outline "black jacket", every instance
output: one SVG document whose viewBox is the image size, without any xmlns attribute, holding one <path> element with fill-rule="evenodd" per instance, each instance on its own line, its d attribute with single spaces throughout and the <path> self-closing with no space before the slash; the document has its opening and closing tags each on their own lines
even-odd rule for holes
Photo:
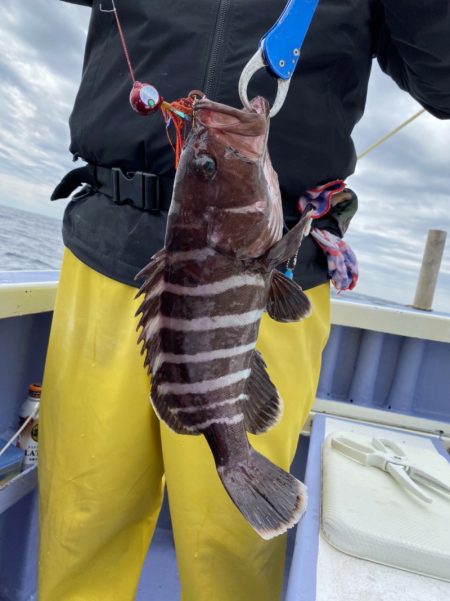
<svg viewBox="0 0 450 601">
<path fill-rule="evenodd" d="M 372 59 L 376 56 L 382 69 L 434 115 L 440 118 L 450 118 L 450 0 L 320 0 L 283 108 L 272 121 L 269 148 L 274 167 L 278 173 L 287 217 L 295 215 L 296 198 L 306 189 L 334 179 L 344 179 L 353 173 L 356 160 L 350 133 L 363 114 Z M 281 13 L 287 0 L 174 0 L 167 2 L 152 0 L 115 0 L 137 79 L 154 85 L 168 101 L 187 95 L 191 89 L 199 89 L 212 99 L 240 107 L 237 85 L 242 68 L 255 51 L 259 40 Z M 65 0 L 92 7 L 81 83 L 70 120 L 72 153 L 88 162 L 106 167 L 119 167 L 128 172 L 142 171 L 164 175 L 173 175 L 174 156 L 167 140 L 160 114 L 142 118 L 131 109 L 128 100 L 131 82 L 113 13 L 100 11 L 100 0 Z M 133 285 L 133 277 L 164 243 L 165 212 L 156 216 L 127 205 L 116 205 L 105 194 L 95 193 L 69 203 L 64 220 L 63 234 L 66 245 L 87 264 L 108 276 Z M 326 262 L 311 240 L 303 246 L 297 277 L 306 288 L 326 281 Z M 249 96 L 260 94 L 272 99 L 276 88 L 274 80 L 262 71 L 250 81 Z M 109 0 L 102 0 L 102 9 L 109 8 Z"/>
</svg>

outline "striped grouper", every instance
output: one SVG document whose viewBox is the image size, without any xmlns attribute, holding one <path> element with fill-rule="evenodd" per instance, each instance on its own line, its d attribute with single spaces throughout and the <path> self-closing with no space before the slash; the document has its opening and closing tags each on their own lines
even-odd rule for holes
<svg viewBox="0 0 450 601">
<path fill-rule="evenodd" d="M 139 293 L 145 295 L 139 309 L 142 347 L 152 377 L 151 400 L 158 417 L 178 434 L 204 434 L 214 457 L 218 474 L 230 497 L 253 528 L 267 540 L 296 524 L 306 507 L 306 492 L 303 484 L 250 447 L 246 432 L 258 434 L 266 431 L 279 420 L 282 410 L 281 400 L 267 373 L 265 363 L 255 347 L 262 312 L 266 310 L 273 319 L 284 322 L 299 320 L 310 312 L 310 303 L 300 287 L 274 268 L 296 254 L 309 219 L 307 214 L 283 237 L 283 218 L 278 179 L 268 155 L 269 106 L 263 98 L 253 99 L 251 111 L 237 109 L 202 98 L 195 103 L 191 131 L 184 146 L 176 176 L 164 246 L 137 277 L 145 279 Z"/>
</svg>

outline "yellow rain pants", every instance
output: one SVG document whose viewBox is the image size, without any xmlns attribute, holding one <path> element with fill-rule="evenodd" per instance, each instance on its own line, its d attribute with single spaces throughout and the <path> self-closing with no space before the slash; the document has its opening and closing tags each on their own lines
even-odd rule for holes
<svg viewBox="0 0 450 601">
<path fill-rule="evenodd" d="M 251 529 L 227 495 L 218 478 L 212 456 L 203 436 L 176 435 L 157 419 L 149 401 L 149 379 L 138 350 L 134 314 L 138 305 L 136 289 L 112 280 L 88 268 L 66 250 L 57 296 L 45 373 L 40 416 L 40 526 L 39 601 L 133 601 L 143 563 L 155 526 L 163 496 L 163 486 L 167 483 L 183 601 L 277 601 L 281 596 L 286 537 L 264 541 Z M 280 324 L 264 315 L 258 343 L 272 379 L 284 400 L 284 417 L 269 433 L 250 437 L 253 446 L 278 465 L 288 470 L 294 456 L 300 432 L 306 420 L 314 398 L 319 373 L 321 354 L 329 332 L 329 285 L 322 285 L 307 292 L 313 304 L 313 316 L 300 323 Z"/>
</svg>

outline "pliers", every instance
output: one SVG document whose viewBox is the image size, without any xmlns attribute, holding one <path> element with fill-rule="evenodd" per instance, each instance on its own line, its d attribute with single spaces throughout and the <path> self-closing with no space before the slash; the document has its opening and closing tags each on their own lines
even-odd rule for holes
<svg viewBox="0 0 450 601">
<path fill-rule="evenodd" d="M 399 485 L 408 490 L 417 497 L 431 504 L 432 499 L 419 484 L 438 489 L 450 494 L 450 485 L 436 478 L 427 472 L 413 465 L 408 459 L 402 448 L 390 439 L 381 439 L 373 438 L 370 445 L 365 445 L 354 439 L 350 435 L 335 434 L 330 441 L 333 448 L 362 465 L 376 467 L 388 473 Z"/>
<path fill-rule="evenodd" d="M 275 116 L 283 105 L 287 95 L 292 75 L 299 59 L 301 47 L 308 30 L 319 0 L 289 0 L 282 14 L 273 26 L 261 39 L 259 48 L 243 69 L 238 86 L 240 98 L 245 108 L 251 109 L 247 94 L 248 84 L 255 72 L 262 68 L 267 68 L 271 74 L 277 78 L 278 85 L 276 97 L 270 112 L 270 117 Z"/>
</svg>

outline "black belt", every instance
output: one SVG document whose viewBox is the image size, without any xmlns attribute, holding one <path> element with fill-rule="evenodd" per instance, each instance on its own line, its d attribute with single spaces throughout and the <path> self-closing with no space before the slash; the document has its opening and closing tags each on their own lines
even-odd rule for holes
<svg viewBox="0 0 450 601">
<path fill-rule="evenodd" d="M 66 198 L 80 185 L 85 184 L 88 188 L 75 195 L 74 199 L 86 195 L 90 190 L 104 194 L 109 197 L 117 204 L 128 204 L 140 210 L 157 213 L 161 210 L 168 210 L 171 202 L 173 187 L 173 177 L 168 177 L 142 172 L 137 172 L 124 174 L 120 168 L 107 168 L 96 165 L 88 164 L 87 165 L 70 171 L 61 181 L 55 189 L 50 200 L 55 200 L 59 198 Z"/>
</svg>

